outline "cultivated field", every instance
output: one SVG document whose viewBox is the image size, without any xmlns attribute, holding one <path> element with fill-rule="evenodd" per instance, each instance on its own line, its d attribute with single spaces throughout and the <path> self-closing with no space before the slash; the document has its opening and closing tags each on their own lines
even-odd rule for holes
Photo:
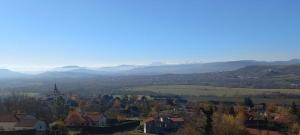
<svg viewBox="0 0 300 135">
<path fill-rule="evenodd" d="M 133 91 L 137 91 L 141 92 L 144 91 L 148 91 L 163 94 L 169 94 L 185 96 L 189 96 L 190 98 L 190 99 L 194 99 L 204 101 L 214 100 L 221 101 L 243 102 L 244 97 L 249 96 L 253 99 L 253 101 L 258 103 L 262 102 L 279 103 L 284 103 L 289 104 L 294 101 L 298 104 L 300 104 L 300 99 L 297 97 L 287 97 L 289 96 L 293 96 L 300 95 L 300 89 L 261 89 L 239 88 L 235 88 L 217 87 L 209 86 L 187 85 L 156 85 L 154 86 L 148 86 L 129 88 L 126 90 Z"/>
<path fill-rule="evenodd" d="M 228 97 L 251 96 L 266 94 L 278 93 L 279 92 L 283 94 L 291 94 L 300 95 L 300 89 L 260 89 L 240 88 L 234 88 L 218 87 L 208 86 L 188 85 L 157 85 L 155 86 L 146 86 L 140 87 L 128 88 L 128 90 L 133 91 L 149 91 L 158 93 L 169 94 L 181 95 L 188 96 L 211 96 Z"/>
</svg>

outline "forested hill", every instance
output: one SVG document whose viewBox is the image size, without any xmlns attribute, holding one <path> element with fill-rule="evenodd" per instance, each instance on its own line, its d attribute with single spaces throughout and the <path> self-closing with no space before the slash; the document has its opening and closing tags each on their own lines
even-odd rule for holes
<svg viewBox="0 0 300 135">
<path fill-rule="evenodd" d="M 285 66 L 281 65 L 279 66 L 251 66 L 247 67 L 234 71 L 214 73 L 201 74 L 195 75 L 198 77 L 195 77 L 194 83 L 201 83 L 209 85 L 223 86 L 230 87 L 239 87 L 262 88 L 299 88 L 300 84 L 300 65 L 293 65 Z"/>
<path fill-rule="evenodd" d="M 204 85 L 219 86 L 230 87 L 234 87 L 257 88 L 300 88 L 300 65 L 293 65 L 285 66 L 281 65 L 279 66 L 251 66 L 247 67 L 234 71 L 220 72 L 214 73 L 192 74 L 185 74 L 177 75 L 179 74 L 174 74 L 155 76 L 142 76 L 138 77 L 139 79 L 131 82 L 139 82 L 142 84 L 148 84 L 157 85 L 161 84 L 165 85 L 178 84 L 183 84 Z"/>
</svg>

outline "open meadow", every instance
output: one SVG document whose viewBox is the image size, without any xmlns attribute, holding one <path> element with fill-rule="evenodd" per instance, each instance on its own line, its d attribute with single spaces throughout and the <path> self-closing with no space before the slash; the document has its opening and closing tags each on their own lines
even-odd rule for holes
<svg viewBox="0 0 300 135">
<path fill-rule="evenodd" d="M 300 98 L 299 100 L 300 93 L 300 89 L 262 89 L 240 88 L 236 88 L 218 87 L 210 86 L 188 85 L 154 85 L 152 86 L 145 86 L 139 87 L 127 88 L 128 91 L 141 92 L 145 91 L 146 92 L 152 92 L 160 94 L 170 94 L 183 96 L 194 97 L 194 99 L 205 101 L 213 100 L 220 101 L 226 101 L 241 102 L 243 101 L 244 97 L 250 97 L 256 102 L 262 102 L 285 103 L 290 103 L 294 101 L 298 103 L 300 103 Z"/>
<path fill-rule="evenodd" d="M 260 95 L 265 94 L 271 94 L 276 93 L 289 94 L 300 95 L 300 89 L 261 89 L 241 88 L 235 88 L 219 87 L 209 86 L 189 85 L 157 85 L 153 86 L 147 86 L 139 87 L 129 88 L 126 90 L 137 91 L 148 91 L 165 94 L 171 94 L 187 96 L 210 96 L 229 97 L 250 96 Z"/>
</svg>

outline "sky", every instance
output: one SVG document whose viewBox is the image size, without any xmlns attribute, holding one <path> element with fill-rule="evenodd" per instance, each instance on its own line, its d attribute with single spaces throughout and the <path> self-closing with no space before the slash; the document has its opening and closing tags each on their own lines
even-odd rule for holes
<svg viewBox="0 0 300 135">
<path fill-rule="evenodd" d="M 300 0 L 294 0 L 170 0 L 0 0 L 0 68 L 33 69 L 68 65 L 91 66 L 89 67 L 129 64 L 141 65 L 156 62 L 171 63 L 204 62 L 238 60 L 287 60 L 300 57 Z"/>
</svg>

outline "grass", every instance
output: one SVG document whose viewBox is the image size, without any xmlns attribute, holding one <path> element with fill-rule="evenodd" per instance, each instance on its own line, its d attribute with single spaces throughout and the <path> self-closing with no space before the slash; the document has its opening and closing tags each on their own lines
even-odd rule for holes
<svg viewBox="0 0 300 135">
<path fill-rule="evenodd" d="M 261 96 L 257 96 L 260 95 L 266 95 L 279 92 L 283 94 L 298 95 L 300 95 L 300 89 L 261 89 L 241 88 L 237 88 L 217 87 L 209 86 L 189 85 L 156 85 L 152 86 L 147 86 L 139 87 L 127 88 L 128 91 L 137 91 L 141 92 L 145 91 L 149 91 L 162 94 L 168 94 L 185 96 L 189 96 L 196 97 L 196 100 L 206 101 L 211 100 L 224 101 L 243 102 L 244 97 L 249 96 L 251 96 L 254 102 L 260 103 L 263 102 L 280 103 L 289 104 L 294 101 L 298 104 L 300 104 L 300 99 L 294 98 L 279 97 L 273 98 L 264 98 Z"/>
<path fill-rule="evenodd" d="M 252 95 L 252 96 L 264 94 L 270 94 L 275 92 L 279 92 L 285 94 L 293 94 L 300 95 L 300 89 L 261 89 L 241 88 L 237 88 L 217 87 L 209 86 L 189 85 L 157 85 L 153 86 L 147 86 L 139 87 L 129 88 L 126 90 L 133 91 L 148 91 L 165 94 L 171 94 L 187 96 L 211 96 L 228 97 L 232 97 L 247 96 Z"/>
</svg>

